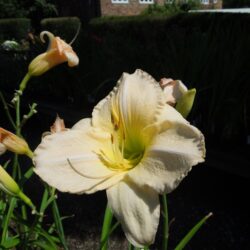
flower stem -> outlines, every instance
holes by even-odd
[[[164,215],[163,224],[163,235],[162,246],[162,250],[167,250],[168,246],[169,229],[168,217],[168,213],[167,200],[166,194],[164,194],[162,195],[163,211]]]
[[[104,218],[102,229],[101,238],[101,250],[107,250],[108,244],[108,237],[110,230],[111,225],[113,216],[111,210],[107,204],[106,208]]]
[[[9,111],[8,105],[7,104],[1,91],[0,94],[0,98],[2,101],[6,114],[10,122],[14,129],[16,129],[16,125]]]
[[[11,198],[11,199],[8,211],[3,223],[3,229],[2,234],[1,245],[4,244],[5,240],[7,239],[8,233],[8,228],[11,217],[16,204],[16,198],[12,197],[14,198]]]
[[[29,80],[31,77],[31,76],[28,72],[24,77],[22,81],[19,86],[19,91],[23,92],[25,89]]]
[[[56,200],[54,199],[52,202],[52,211],[55,223],[56,228],[59,236],[59,238],[63,246],[64,250],[68,250],[68,249],[65,238],[64,231],[60,214]],[[50,191],[50,195],[53,196],[55,195],[55,189],[50,187],[49,186]]]
[[[133,250],[133,246],[129,241],[129,245],[128,250]]]

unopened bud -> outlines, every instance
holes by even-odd
[[[176,110],[180,113],[181,113],[184,118],[186,118],[190,112],[192,108],[194,101],[196,93],[196,89],[190,89],[179,99],[176,106]]]
[[[8,174],[4,168],[0,165],[0,189],[7,193],[8,194],[19,198],[22,200],[33,209],[35,208],[35,207],[32,202],[21,190],[18,185],[12,177]]]
[[[26,141],[23,139],[8,131],[2,128],[0,128],[0,143],[4,145],[6,149],[17,154],[24,154],[32,158],[33,153],[32,152],[29,147]]]

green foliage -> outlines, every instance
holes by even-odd
[[[223,0],[223,8],[243,8],[250,7],[250,0]]]
[[[9,192],[8,188],[0,185],[0,249],[31,249],[38,250],[42,249],[49,250],[54,250],[59,249],[60,244],[66,250],[69,248],[67,248],[62,225],[62,219],[59,213],[56,201],[56,194],[54,189],[44,184],[43,195],[39,197],[35,207],[29,198],[25,196],[23,195],[18,198],[15,193]],[[9,122],[9,124],[16,135],[23,138],[22,134],[25,123],[37,112],[35,108],[37,104],[33,103],[29,108],[28,113],[21,113],[21,98],[25,88],[21,88],[21,86],[26,86],[26,85],[30,78],[28,73],[23,79],[19,87],[19,90],[14,93],[11,104],[6,102],[4,95],[0,91],[0,101],[3,106],[5,113],[4,120]],[[26,167],[22,164],[20,159],[24,155],[13,154],[9,161],[4,163],[4,168],[12,178],[8,177],[11,180],[15,180],[10,187],[13,187],[14,182],[14,188],[19,190],[29,190],[29,182],[33,175],[33,164],[32,159],[33,154],[32,152],[28,155],[30,161]],[[53,216],[53,223],[49,225],[43,221],[50,208]],[[7,178],[4,176],[0,176],[0,178]],[[32,207],[32,211],[30,210],[30,206]]]
[[[0,0],[0,18],[11,18],[24,17],[28,17],[34,19],[41,19],[47,17],[57,16],[58,14],[57,9],[55,4],[49,0],[23,0],[19,1],[15,0]]]
[[[237,141],[244,144],[245,136],[250,132],[250,106],[249,99],[250,87],[248,83],[250,78],[250,64],[247,56],[250,52],[250,19],[249,15],[238,14],[181,14],[167,18],[154,16],[149,18],[125,18],[99,19],[91,21],[92,46],[92,66],[91,77],[84,81],[89,82],[96,82],[94,86],[109,79],[107,83],[98,92],[102,97],[109,91],[105,91],[106,85],[110,87],[115,81],[112,76],[117,79],[123,71],[132,72],[138,67],[150,73],[159,80],[163,76],[182,80],[188,87],[197,89],[197,95],[190,119],[198,125],[209,139],[213,138],[218,142]]]
[[[9,18],[26,17],[28,13],[24,8],[23,9],[19,1],[15,0],[0,0],[0,18]]]
[[[149,5],[149,7],[142,12],[142,15],[157,16],[169,16],[177,14],[183,12],[187,12],[192,9],[198,9],[200,6],[200,1],[198,0],[191,0],[187,1],[183,0],[177,1],[173,0],[172,3],[167,3],[163,5],[153,4],[154,5]]]
[[[156,15],[160,15],[167,16],[180,13],[181,11],[181,10],[180,6],[173,1],[174,2],[170,4],[160,5],[157,4],[149,5],[149,7],[142,12],[142,15],[151,15],[149,16]]]
[[[187,0],[183,0],[178,3],[180,7],[181,10],[187,12],[190,10],[200,9],[201,7],[201,1],[199,0],[191,0],[185,1]]]
[[[13,18],[11,19],[0,19],[0,42],[2,42],[5,40],[13,39],[19,41],[27,37],[27,35],[31,28],[31,23],[29,19],[23,18]]]
[[[82,29],[74,44],[74,48],[80,59],[80,64],[78,68],[70,70],[62,65],[51,71],[50,76],[41,76],[42,80],[34,79],[36,84],[30,86],[27,95],[40,97],[42,95],[51,101],[57,100],[63,102],[68,106],[78,108],[84,106],[89,108],[108,93],[112,88],[123,71],[132,73],[136,68],[140,68],[150,73],[158,80],[164,76],[182,80],[190,88],[197,88],[197,93],[193,110],[190,115],[190,119],[198,125],[206,135],[218,142],[236,141],[243,143],[246,135],[250,133],[250,86],[248,82],[250,78],[250,63],[247,55],[250,54],[250,15],[238,14],[231,14],[199,13],[193,14],[181,13],[181,14],[169,17],[152,15],[153,16],[123,17],[105,17],[92,20],[89,26]],[[53,32],[69,42],[73,38],[78,26],[78,19],[70,19],[68,25],[65,19],[47,19],[42,22],[42,27]],[[7,77],[5,73],[1,75],[1,86],[7,82],[6,88],[16,88],[14,78],[20,76],[20,72],[15,69],[22,69],[26,62],[18,61],[13,67],[9,67],[9,71],[16,72]],[[6,72],[5,65],[9,65],[7,59],[5,63],[1,65],[0,72]]]

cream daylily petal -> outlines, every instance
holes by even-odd
[[[85,130],[90,128],[91,126],[91,119],[89,118],[86,118],[82,119],[75,124],[72,128],[74,130],[78,129],[81,130]]]
[[[80,130],[78,129],[65,131],[57,133],[44,137],[41,143],[35,151],[34,153],[35,171],[45,182],[63,192],[80,193],[89,193],[108,188],[122,179],[123,175],[114,172],[105,167],[99,158],[98,153],[100,149],[100,145],[103,145],[111,139],[104,135],[99,137],[92,132],[91,130],[87,125],[85,130]]]
[[[153,143],[146,153],[142,161],[134,168],[128,174],[131,180],[141,187],[148,186],[152,188],[157,192],[162,193],[168,193],[177,187],[180,182],[187,174],[191,170],[192,166],[204,161],[205,153],[205,147],[204,138],[201,132],[191,125],[180,123],[172,123],[172,126],[165,131],[158,135],[156,137]]]
[[[69,68],[70,67],[73,67],[79,64],[79,59],[77,55],[72,51],[67,52],[66,50],[65,55],[67,59]]]
[[[141,129],[154,122],[156,116],[159,112],[161,107],[165,104],[164,101],[164,96],[160,86],[150,75],[145,72],[141,70],[137,70],[132,74],[123,74],[120,85],[118,93],[118,101],[119,109],[123,124],[129,137],[131,132],[134,137],[134,134],[140,134]]]
[[[105,98],[103,99],[97,104],[93,110],[92,115],[92,123],[93,127],[103,129],[104,131],[111,132],[113,131],[113,126],[111,120],[111,100],[112,96],[116,93],[117,89],[116,86],[113,91]]]
[[[157,229],[159,223],[160,209],[159,199],[158,195],[155,191],[148,187],[139,187],[133,183],[126,181],[122,181],[107,190],[108,203],[115,216],[121,223],[124,232],[127,238],[133,245],[137,247],[141,247],[152,244],[154,241]]]
[[[167,104],[165,104],[160,111],[156,119],[157,123],[161,123],[166,121],[169,122],[176,122],[185,124],[189,124],[189,122],[184,118],[183,117],[176,109],[171,106]]]
[[[174,108],[168,104],[165,104],[160,110],[156,117],[156,122],[150,124],[142,130],[143,137],[148,141],[152,141],[152,138],[171,127],[172,127],[172,124],[177,122],[178,123],[189,124],[189,122],[183,118],[183,116]]]
[[[102,128],[107,131],[113,131],[113,127],[111,119],[111,110],[115,109],[116,113],[121,116],[121,121],[127,132],[135,131],[135,134],[149,124],[154,123],[156,115],[160,114],[160,109],[164,104],[165,97],[161,88],[157,82],[147,73],[141,70],[136,70],[133,74],[123,73],[122,77],[118,81],[117,85],[119,88],[115,87],[111,93],[104,99],[99,102],[94,109],[92,115],[92,123],[94,127]],[[140,98],[142,94],[144,98]]]

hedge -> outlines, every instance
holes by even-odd
[[[11,39],[20,40],[26,38],[29,31],[31,31],[31,20],[26,18],[12,18],[8,19],[0,19],[0,42]]]
[[[92,20],[91,25],[90,36],[92,36],[92,81],[95,85],[107,79],[117,78],[123,71],[132,72],[137,68],[141,68],[152,74],[158,80],[164,76],[180,79],[190,87],[196,87],[198,91],[195,106],[190,119],[200,127],[210,138],[214,137],[216,141],[220,140],[224,142],[229,140],[233,141],[237,140],[244,144],[247,134],[250,134],[250,82],[250,63],[249,59],[250,53],[250,16],[246,14],[233,14],[195,13],[193,14],[182,14],[169,18],[134,18],[108,18]]]
[[[81,25],[80,19],[76,17],[60,17],[56,18],[47,18],[42,20],[41,23],[41,30],[48,30],[52,32],[52,33],[61,37],[68,42],[72,40],[77,32],[78,29]]]
[[[193,14],[181,14],[170,18],[162,17],[136,17],[104,18],[94,19],[88,26],[84,26],[73,46],[80,58],[80,64],[78,68],[70,69],[65,65],[61,65],[39,78],[34,78],[28,88],[27,97],[36,99],[38,98],[56,102],[61,102],[68,106],[73,106],[76,111],[92,106],[112,89],[120,75],[125,71],[132,73],[136,68],[140,68],[148,72],[158,80],[162,77],[171,77],[175,79],[180,79],[189,87],[195,87],[197,91],[197,96],[194,108],[189,118],[194,123],[206,134],[208,142],[223,143],[227,146],[236,141],[245,146],[246,135],[250,134],[250,85],[249,81],[250,77],[250,16],[246,14],[191,13]],[[62,21],[48,19],[41,24],[43,28],[54,32],[69,41],[74,36],[66,32],[75,33],[77,21],[73,21],[74,25],[65,27]],[[16,81],[14,75],[12,81]]]

